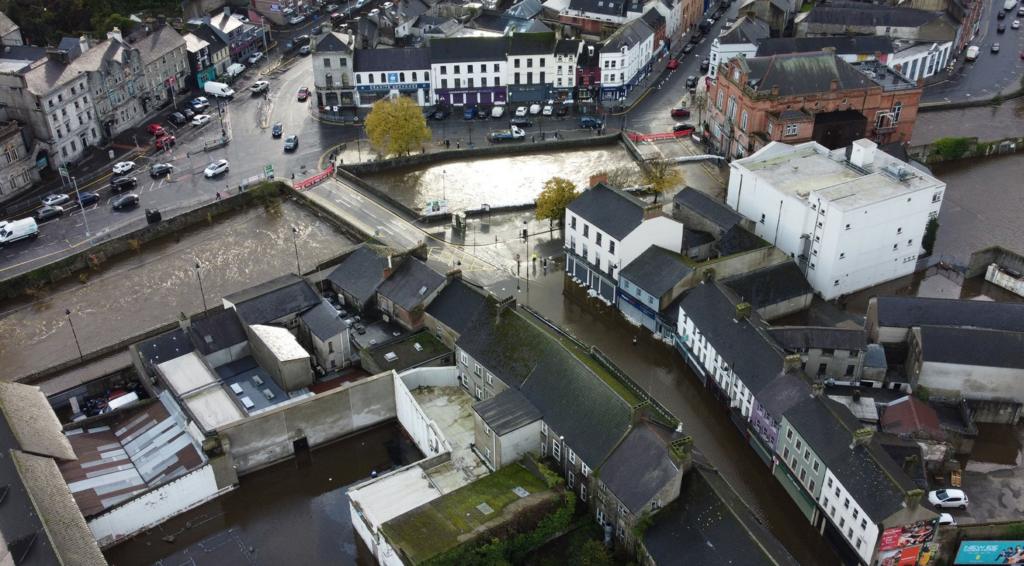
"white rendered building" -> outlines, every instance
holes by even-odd
[[[918,258],[922,251],[921,244],[928,221],[938,216],[945,184],[928,174],[879,150],[874,142],[862,138],[849,147],[831,151],[814,141],[792,146],[775,141],[749,157],[731,162],[727,204],[755,223],[755,233],[796,259],[812,287],[828,300],[913,273]]]

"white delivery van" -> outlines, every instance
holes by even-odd
[[[234,97],[235,91],[226,84],[217,82],[209,81],[204,84],[204,89],[207,94],[217,97]]]
[[[35,238],[38,234],[38,227],[34,218],[25,218],[18,220],[14,220],[6,223],[0,230],[0,245],[12,243],[27,238]]]
[[[975,61],[978,57],[980,50],[978,46],[969,46],[966,52],[966,56],[965,57],[966,61]]]
[[[228,66],[225,71],[226,76],[232,79],[243,73],[246,69],[245,65],[239,63],[235,63]]]

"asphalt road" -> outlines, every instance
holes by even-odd
[[[971,44],[981,47],[977,61],[964,63],[948,81],[926,88],[921,102],[957,102],[980,98],[989,98],[1003,91],[1011,90],[1020,85],[1021,78],[1024,73],[1024,59],[1020,58],[1024,50],[1024,18],[1018,18],[1016,8],[1003,20],[997,20],[997,13],[1002,9],[1003,1],[996,0],[984,4],[981,20],[981,31]],[[1016,19],[1022,20],[1022,29],[1011,29],[1011,22]],[[991,53],[991,46],[995,43],[1000,43],[1000,53]],[[997,33],[997,28],[999,23],[1005,23],[1006,29],[1005,33]],[[1024,5],[1018,2],[1018,8]]]

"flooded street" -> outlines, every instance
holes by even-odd
[[[581,189],[586,187],[590,176],[600,171],[624,167],[637,168],[635,162],[620,144],[599,148],[475,160],[448,162],[416,170],[391,172],[365,176],[364,179],[406,205],[418,210],[429,200],[447,198],[452,209],[476,209],[485,204],[496,206],[523,204],[535,200],[545,181],[554,176],[568,177]]]
[[[298,228],[297,241],[303,269],[339,253],[353,243],[305,208],[286,202],[273,213],[257,207],[219,218],[212,226],[197,225],[181,233],[178,242],[173,237],[144,245],[138,254],[129,254],[103,265],[100,271],[93,273],[85,286],[75,278],[49,288],[35,301],[8,302],[0,307],[0,355],[4,368],[2,379],[9,380],[75,358],[78,354],[65,311],[69,310],[83,352],[87,353],[178,318],[180,312],[193,313],[203,310],[203,299],[193,264],[198,260],[207,304],[213,306],[225,295],[286,273],[297,271],[291,226]]]
[[[346,487],[367,477],[375,470],[379,473],[417,460],[422,457],[397,423],[391,422],[359,433],[314,451],[311,465],[299,468],[293,459],[243,477],[237,490],[179,516],[146,533],[110,549],[105,554],[111,566],[133,566],[147,564],[214,566],[233,566],[247,564],[303,564],[372,565],[374,561],[352,529]]]
[[[933,173],[948,185],[939,217],[940,227],[934,251],[935,258],[965,266],[972,252],[994,245],[999,245],[1018,252],[1024,252],[1024,197],[1021,180],[1024,176],[1024,152],[1013,155],[987,159],[955,162],[933,168]]]

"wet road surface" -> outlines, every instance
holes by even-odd
[[[173,237],[144,245],[138,255],[129,254],[104,266],[84,285],[74,279],[48,289],[35,300],[13,301],[0,305],[0,355],[4,368],[2,379],[8,380],[76,358],[78,354],[65,311],[69,309],[82,350],[86,353],[177,319],[180,312],[193,313],[203,310],[203,299],[194,267],[196,259],[202,264],[201,274],[207,305],[214,306],[225,295],[286,273],[297,271],[291,226],[298,228],[299,257],[306,269],[318,262],[338,254],[353,243],[305,209],[285,201],[275,212],[256,207],[217,219],[212,226],[197,225],[180,234],[180,242]]]
[[[142,535],[109,549],[105,554],[111,566],[133,566],[146,564],[212,566],[231,566],[253,564],[306,564],[373,565],[374,561],[357,537],[351,524],[346,487],[369,476],[373,470],[380,472],[416,461],[422,456],[396,423],[392,422],[359,433],[314,451],[311,465],[299,467],[293,459],[243,477],[235,491],[172,519]],[[173,542],[166,542],[163,537],[173,537]]]

